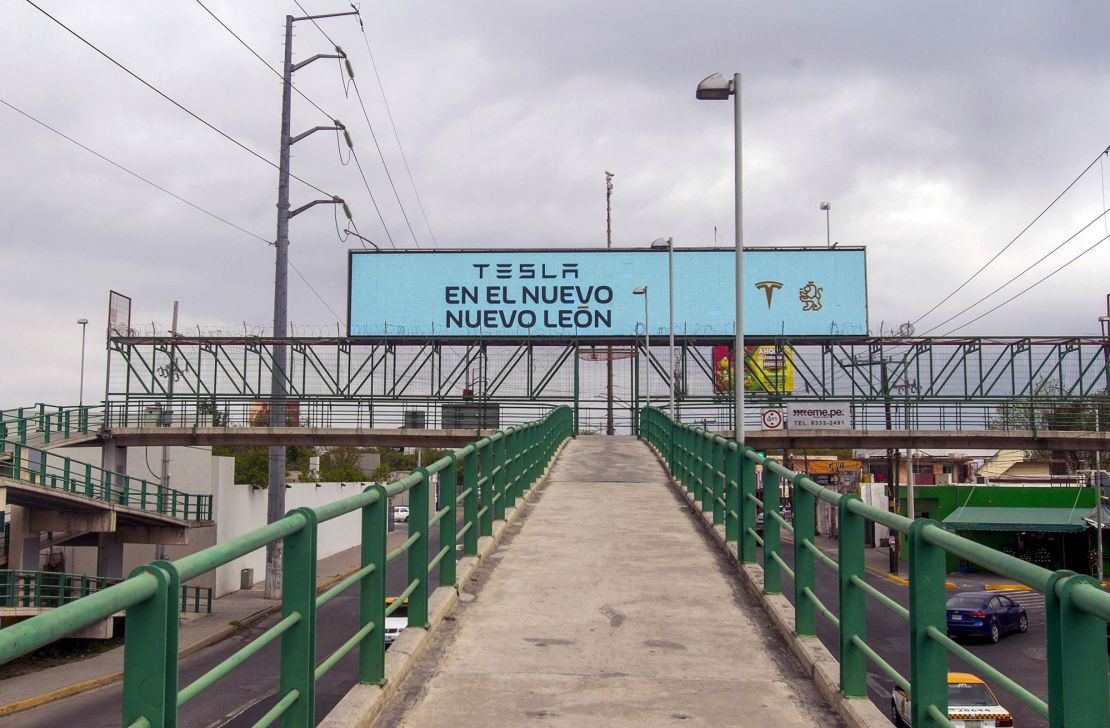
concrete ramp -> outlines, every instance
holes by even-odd
[[[512,541],[494,554],[471,600],[464,595],[455,623],[444,632],[445,643],[429,652],[378,719],[376,726],[483,728],[536,725],[580,728],[584,726],[833,726],[841,724],[739,580],[733,565],[726,562],[667,484],[665,472],[646,445],[632,438],[580,437],[567,446],[553,468],[549,481]]]

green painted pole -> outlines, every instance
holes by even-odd
[[[439,472],[440,503],[445,505],[448,511],[440,520],[439,542],[441,548],[446,547],[450,550],[440,561],[439,568],[439,584],[443,586],[454,586],[456,578],[456,562],[455,549],[457,538],[457,498],[458,494],[457,481],[457,457],[453,454],[449,454],[450,465]]]
[[[910,682],[912,686],[911,723],[915,728],[940,728],[944,725],[935,720],[928,710],[932,705],[943,716],[947,716],[947,650],[927,633],[930,626],[942,633],[947,632],[945,551],[927,542],[922,532],[928,528],[940,528],[939,524],[930,519],[916,519],[910,527],[908,537],[909,559],[910,660],[911,666]]]
[[[858,496],[849,494],[842,497],[838,503],[839,529],[838,549],[840,670],[841,695],[848,698],[867,698],[867,657],[857,644],[856,639],[866,642],[866,594],[855,581],[865,579],[865,519],[849,510],[849,502],[861,500]],[[766,497],[767,485],[765,480],[764,491]],[[765,517],[765,531],[769,520]]]
[[[1108,699],[1107,678],[1101,667],[1106,663],[1106,622],[1075,604],[1074,597],[1077,590],[1087,588],[1101,592],[1097,579],[1083,575],[1069,575],[1054,584],[1054,590],[1058,596],[1059,604],[1054,615],[1059,628],[1051,630],[1059,645],[1060,663],[1049,667],[1050,672],[1057,672],[1062,694],[1050,695],[1050,706],[1054,705],[1052,697],[1062,698],[1062,710],[1053,711],[1049,717],[1060,720],[1049,725],[1071,728],[1105,728],[1110,722],[1110,703]]]
[[[508,501],[507,482],[507,454],[506,441],[507,433],[493,442],[493,467],[496,472],[494,480],[494,496],[496,500],[494,504],[494,520],[504,520]]]
[[[426,468],[417,468],[413,473],[420,473],[420,479],[409,492],[410,505],[409,526],[410,538],[416,536],[407,553],[407,584],[417,583],[409,597],[408,618],[408,625],[425,629],[428,625],[427,602],[429,593],[428,584],[429,476]]]
[[[487,438],[483,438],[478,444],[476,452],[480,455],[480,465],[479,469],[481,482],[479,488],[480,511],[485,510],[480,517],[480,528],[479,532],[481,536],[492,536],[493,517],[494,511],[492,503],[493,491],[493,443]]]
[[[295,613],[301,618],[281,636],[281,651],[279,696],[284,699],[297,690],[298,697],[281,716],[282,728],[299,728],[314,724],[316,614],[317,518],[313,509],[299,508],[290,512],[287,516],[297,515],[305,520],[302,528],[284,538],[282,560],[282,617],[286,618]]]
[[[371,622],[375,627],[362,640],[359,647],[359,681],[364,684],[380,684],[384,682],[384,651],[386,568],[388,513],[388,495],[384,486],[378,484],[366,488],[363,492],[375,492],[379,495],[376,501],[361,510],[361,568],[373,565],[373,570],[361,580],[359,592],[360,629]]]
[[[715,445],[711,438],[704,431],[700,436],[700,442],[702,474],[700,493],[700,506],[703,513],[709,513],[712,517],[713,509],[713,495],[715,491],[714,483],[715,479],[714,458]]]
[[[745,455],[742,459],[741,470],[740,511],[740,539],[739,558],[744,563],[757,563],[757,546],[754,532],[756,524],[757,506],[748,496],[754,497],[756,492],[756,463]]]
[[[478,552],[478,539],[479,535],[478,512],[479,493],[478,478],[478,466],[479,456],[476,448],[463,457],[463,486],[466,494],[463,500],[464,523],[470,526],[465,532],[463,543],[465,556],[476,556]]]
[[[740,455],[738,449],[728,448],[726,455],[726,467],[725,499],[726,503],[725,512],[725,534],[727,542],[737,544],[739,540],[740,524],[739,518],[740,508],[739,504],[740,490],[739,485],[741,478],[741,468]]]
[[[725,482],[727,478],[727,446],[725,441],[719,441],[715,438],[710,441],[712,446],[710,451],[711,455],[712,497],[712,521],[714,525],[722,525],[725,521]],[[724,472],[724,478],[717,473]]]
[[[129,726],[145,718],[150,728],[173,728],[176,724],[176,681],[171,682],[166,670],[171,660],[176,668],[176,651],[171,652],[167,632],[167,613],[176,601],[176,594],[170,594],[170,576],[160,568],[150,565],[144,565],[132,570],[130,577],[147,572],[157,580],[157,589],[151,597],[128,608],[125,619],[124,671],[122,709],[122,725]]]
[[[793,480],[794,506],[794,561],[795,577],[794,581],[795,633],[799,636],[815,636],[816,620],[815,606],[805,592],[806,588],[812,591],[815,587],[815,574],[814,555],[803,544],[814,542],[815,496],[799,484],[804,475],[798,473]]]
[[[763,545],[764,592],[768,594],[781,594],[781,568],[778,562],[770,556],[781,554],[780,522],[770,514],[781,514],[780,497],[780,477],[765,466],[762,472],[763,488],[763,508],[764,512]]]
[[[580,369],[579,346],[576,339],[574,347],[574,400],[573,423],[573,432],[576,437],[580,430]]]

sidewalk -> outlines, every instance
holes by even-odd
[[[950,572],[947,576],[947,588],[963,591],[1002,590],[1030,590],[1028,586],[1016,583],[1000,575],[985,571],[977,571],[972,573]],[[902,560],[899,564],[898,574],[890,574],[890,556],[888,547],[865,548],[865,566],[868,572],[908,587],[908,562]],[[835,558],[838,548],[838,539],[817,535],[815,541],[818,547]],[[783,542],[789,541],[789,535],[784,535]]]
[[[779,728],[841,724],[809,678],[742,587],[670,489],[666,475],[645,444],[629,437],[579,437],[568,444],[554,466],[539,501],[509,545],[497,553],[498,565],[483,574],[478,591],[457,611],[456,630],[441,655],[429,653],[400,691],[419,690],[419,699],[392,700],[375,722],[376,726],[490,728],[542,724],[555,728],[623,727],[657,725],[773,725]]]
[[[119,681],[122,677],[124,651],[122,646],[87,659],[77,661],[0,681],[0,716],[5,716]],[[243,627],[260,620],[280,609],[280,601],[264,599],[263,582],[259,582],[250,590],[233,592],[214,601],[212,614],[199,618],[183,620],[179,628],[179,654],[182,658],[229,637]],[[326,589],[359,567],[360,547],[354,547],[318,561],[317,569],[318,590]],[[388,548],[394,548],[407,538],[407,531],[399,531],[388,535]]]

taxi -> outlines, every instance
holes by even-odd
[[[979,678],[969,673],[949,672],[947,676],[948,698],[948,718],[955,728],[1012,728],[1014,724],[1012,715],[1000,705],[996,697],[987,685]],[[897,685],[893,690],[891,704],[891,717],[896,727],[903,728],[911,724],[911,703],[909,695]]]

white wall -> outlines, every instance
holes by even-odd
[[[267,502],[267,491],[246,485],[236,485],[220,478],[214,502],[218,542],[223,543],[266,524]],[[317,535],[317,557],[321,559],[357,545],[361,542],[361,521],[359,511],[354,511],[320,525]],[[319,483],[292,484],[286,490],[286,511],[302,507],[316,507],[357,494],[362,491],[362,484]],[[217,598],[240,588],[240,569],[254,568],[254,582],[263,581],[265,570],[265,549],[262,548],[216,569],[215,585]]]
[[[884,511],[889,510],[889,502],[885,492],[885,483],[860,483],[861,499],[868,504]],[[881,544],[883,540],[888,538],[889,530],[885,525],[875,523],[875,537],[876,545]]]

